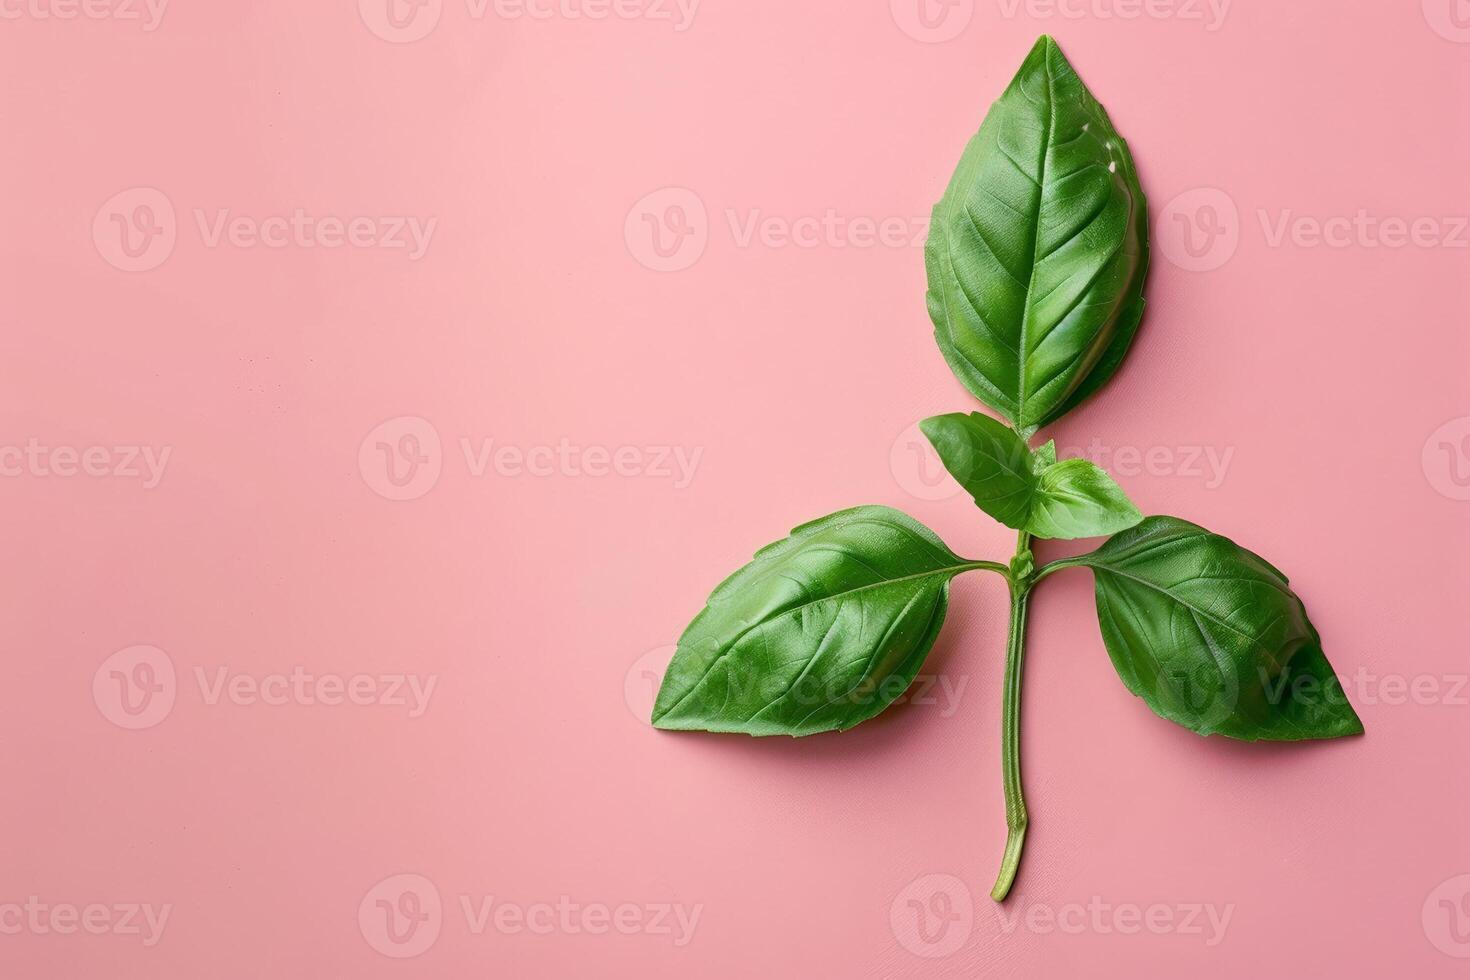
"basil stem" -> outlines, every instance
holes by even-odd
[[[1020,725],[1021,685],[1024,663],[1024,637],[1030,591],[1035,581],[1029,545],[1031,536],[1023,530],[1018,537],[1017,552],[1009,579],[1011,602],[1007,651],[1003,692],[1002,735],[1002,766],[1006,810],[1007,838],[1001,865],[990,896],[997,902],[1005,899],[1016,877],[1028,824],[1028,816],[1023,793],[1020,759]]]

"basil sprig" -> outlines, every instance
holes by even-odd
[[[953,577],[983,569],[1004,577],[1011,599],[1002,711],[1002,759],[1008,836],[992,898],[1003,901],[1015,880],[1029,819],[1021,784],[1019,712],[1029,598],[1036,583],[1068,567],[1092,570],[1102,642],[1125,686],[1160,716],[1196,732],[1250,741],[1322,739],[1362,733],[1363,728],[1322,650],[1321,640],[1283,572],[1231,540],[1175,517],[1144,517],[1107,473],[1086,459],[1058,459],[1053,441],[1031,448],[1031,437],[1089,397],[1118,369],[1140,325],[1148,257],[1146,202],[1127,145],[1051,39],[1042,36],[968,144],[934,214],[925,254],[929,311],[939,349],[962,384],[1002,419],[978,413],[939,415],[920,424],[949,472],[988,516],[1017,531],[1016,553],[1006,562],[961,558],[920,522],[885,506],[856,507],[800,526],[725,580],[682,635],[652,711],[658,728],[797,736],[849,728],[883,711],[911,684],[942,627]],[[1037,567],[1031,548],[1034,539],[1073,539],[1113,535],[1096,551]]]

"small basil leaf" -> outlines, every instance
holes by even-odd
[[[1004,423],[980,413],[953,413],[924,419],[920,424],[921,430],[934,446],[947,470],[972,497],[980,509],[1008,527],[1019,529],[1023,527],[1030,513],[1035,484],[1032,455],[1023,439]]]
[[[952,553],[932,531],[898,511],[877,505],[841,511],[796,528],[787,539],[768,546],[714,590],[706,607],[685,630],[661,686],[651,718],[658,728],[798,736],[850,728],[882,711],[909,686],[935,640],[944,619],[951,577],[986,563],[968,562]]]
[[[1284,575],[1260,557],[1225,538],[1178,518],[1155,516],[1113,537],[1095,552],[1074,561],[1094,570],[1097,608],[1105,646],[1124,684],[1161,716],[1203,735],[1216,733],[1243,740],[1303,740],[1359,734],[1364,730],[1321,648],[1320,638]]]
[[[1050,37],[1041,37],[966,148],[944,195],[934,209],[925,255],[928,284],[927,303],[938,345],[954,373],[978,399],[1012,421],[1024,437],[1061,416],[1102,385],[1120,366],[1142,316],[1148,230],[1145,199],[1127,145]]]
[[[1055,460],[1055,442],[1049,442],[1032,453],[1018,434],[1003,423],[980,413],[954,413],[925,419],[919,426],[934,446],[946,468],[982,510],[1005,525],[1044,538],[1069,539],[1110,534],[1135,524],[1143,518],[1119,487],[1098,467],[1084,459]]]
[[[1034,473],[1039,475],[1044,469],[1056,463],[1057,459],[1055,440],[1050,440],[1033,452],[1032,467]]]
[[[1049,465],[1040,472],[1025,529],[1037,537],[1052,539],[1071,539],[1107,535],[1132,527],[1143,519],[1142,515],[1106,472],[1087,459],[1073,458]]]

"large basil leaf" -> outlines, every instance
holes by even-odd
[[[1120,366],[1143,314],[1142,288],[1148,264],[1146,204],[1127,145],[1050,37],[1041,37],[967,146],[944,196],[934,208],[925,256],[928,279],[928,306],[938,345],[954,372],[977,398],[1012,421],[1025,436],[1066,413],[1101,386]]]
[[[795,736],[849,728],[881,712],[910,685],[944,622],[950,579],[964,570],[993,565],[959,559],[931,530],[894,509],[868,505],[839,512],[796,528],[787,539],[768,546],[714,590],[706,607],[686,629],[661,685],[652,718],[659,728]]]
[[[1302,740],[1358,734],[1364,730],[1321,648],[1320,639],[1284,575],[1260,557],[1225,538],[1178,518],[1155,516],[1112,538],[1096,551],[1066,563],[1090,566],[1095,575],[1097,609],[1105,645],[1124,684],[1161,716],[1202,734],[1217,733],[1243,740]]]
[[[1048,443],[1033,453],[1022,438],[1005,424],[980,413],[953,413],[925,419],[919,426],[933,444],[947,470],[974,499],[979,508],[1007,526],[1047,539],[1070,539],[1110,534],[1138,524],[1142,515],[1105,471],[1086,459],[1056,460],[1054,443]]]

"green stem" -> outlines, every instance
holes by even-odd
[[[1002,764],[1008,834],[1002,861],[991,896],[998,903],[1006,898],[1016,877],[1028,824],[1028,817],[1023,794],[1020,761],[1020,723],[1021,685],[1024,662],[1024,637],[1030,590],[1034,582],[1034,577],[1012,575],[1011,580],[1011,601],[1008,642],[1003,693],[1002,736]],[[1029,551],[1030,535],[1022,531],[1018,539],[1017,556]]]
[[[983,560],[968,561],[958,567],[961,571],[978,570],[982,569],[996,572],[1004,576],[1009,576],[1009,567],[1002,563]]]
[[[1074,567],[1082,567],[1087,565],[1087,555],[1054,561],[1038,569],[1032,584],[1034,585],[1055,572]]]

